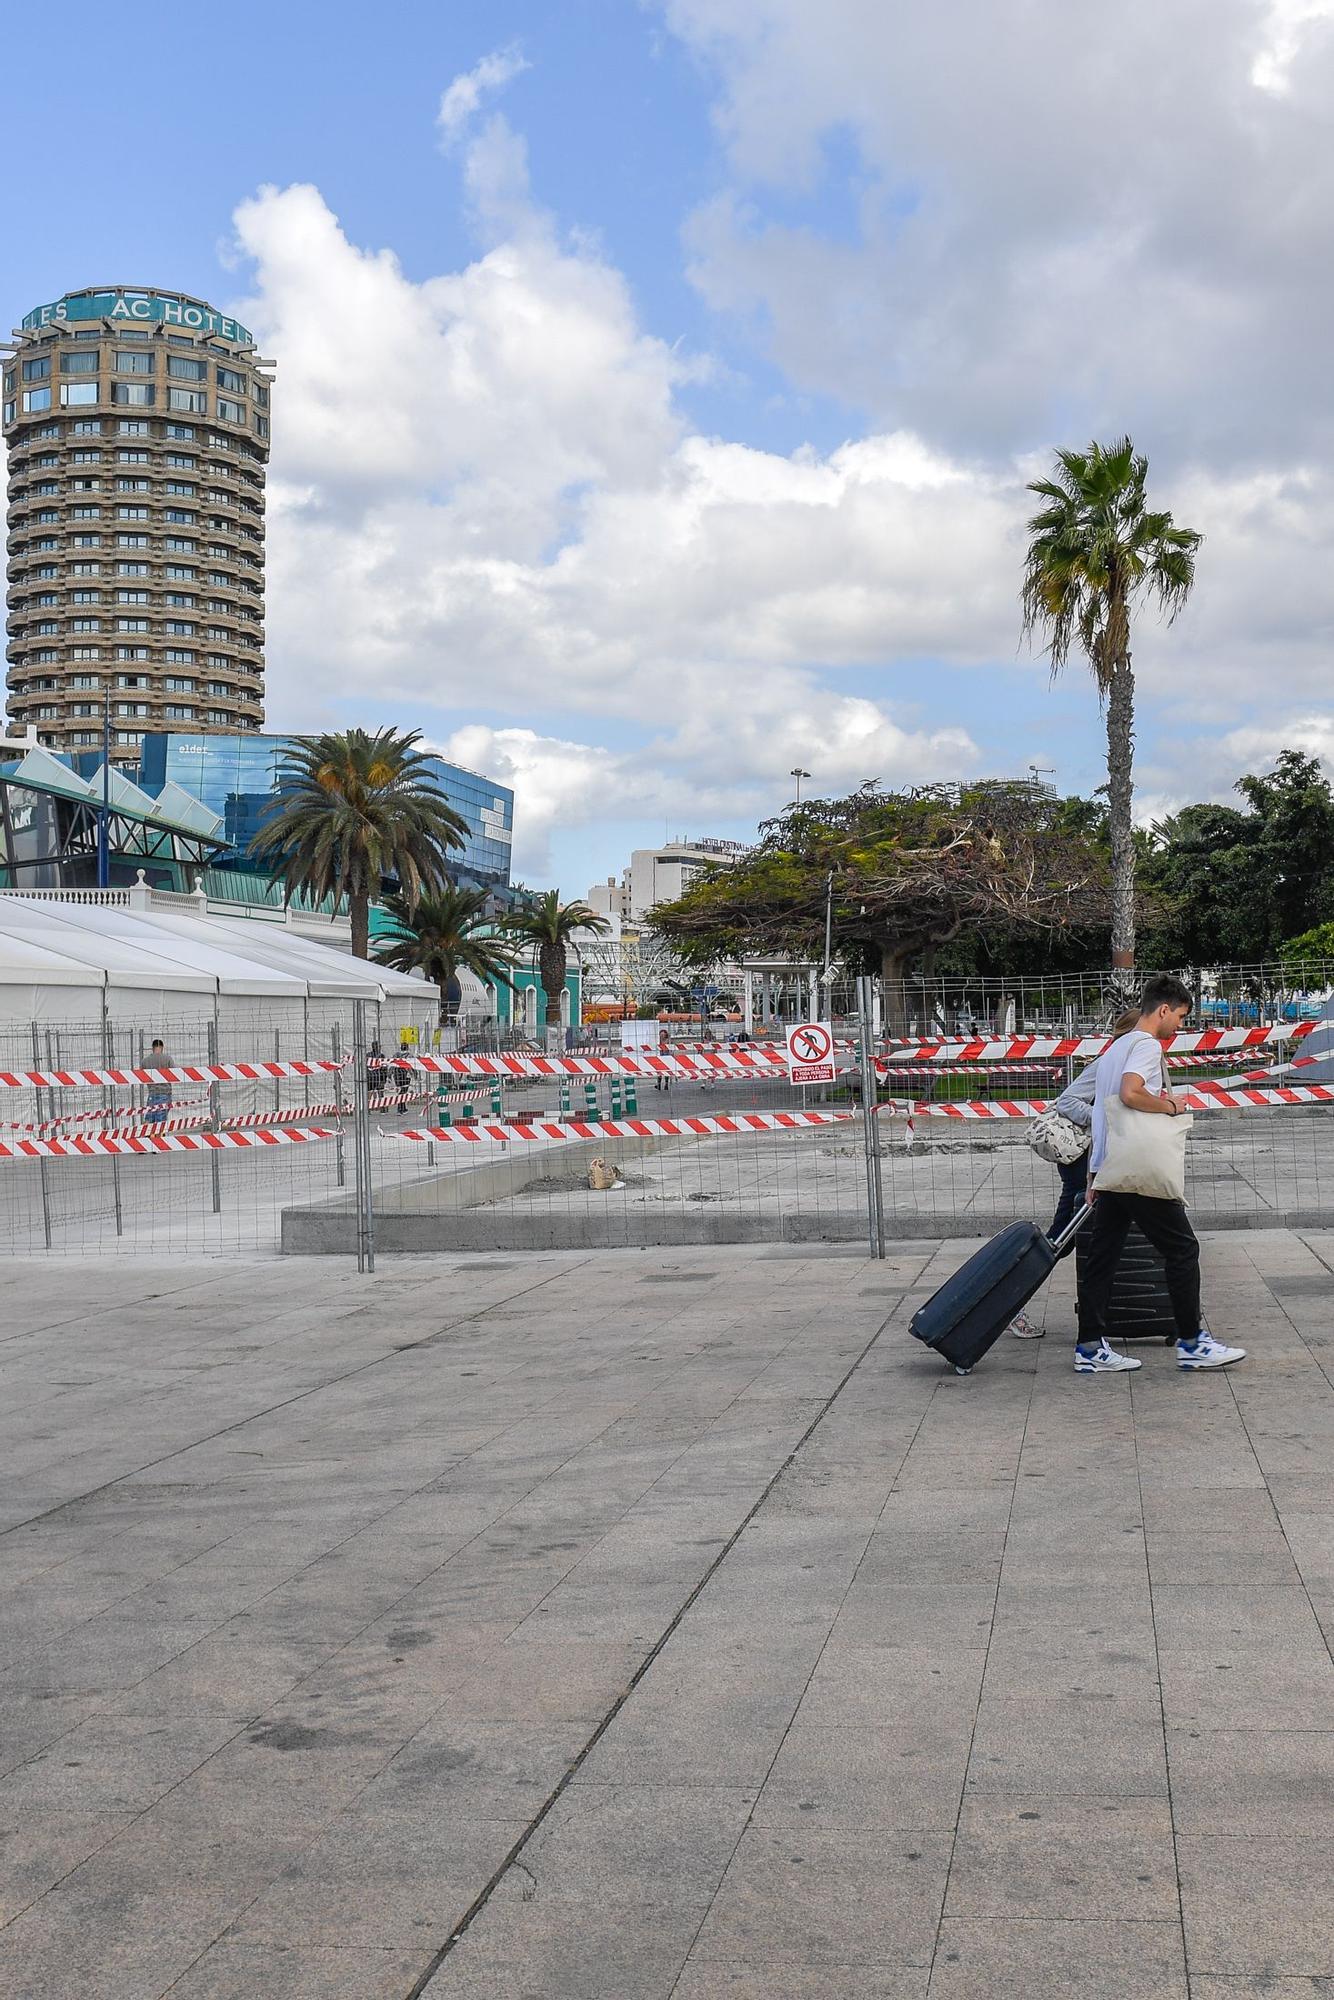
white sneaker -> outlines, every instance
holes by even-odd
[[[1077,1345],[1075,1349],[1074,1372],[1092,1374],[1107,1372],[1124,1372],[1138,1370],[1142,1364],[1139,1360],[1112,1350],[1104,1339],[1097,1347]]]
[[[1245,1359],[1246,1350],[1229,1346],[1216,1340],[1208,1330],[1202,1328],[1194,1343],[1178,1340],[1176,1349],[1179,1368],[1186,1369],[1220,1368]]]
[[[1021,1310],[1011,1322],[1008,1331],[1018,1339],[1031,1339],[1043,1337],[1045,1330],[1043,1326],[1034,1324]]]

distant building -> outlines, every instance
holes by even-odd
[[[228,849],[241,862],[261,822],[272,807],[277,789],[277,774],[292,738],[268,734],[219,735],[150,732],[144,737],[138,778],[143,790],[154,797],[167,786],[201,801],[221,820]],[[514,791],[483,775],[430,756],[427,767],[449,803],[470,829],[463,848],[451,851],[451,866],[462,885],[507,893],[510,886]]]
[[[8,452],[8,716],[15,725],[35,724],[45,746],[64,753],[100,747],[106,698],[111,696],[111,759],[124,769],[135,766],[144,732],[183,723],[203,732],[261,729],[264,716],[264,517],[272,364],[259,359],[249,329],[198,299],[148,288],[105,286],[68,294],[25,315],[3,357],[3,429]]]
[[[706,866],[733,866],[749,851],[744,843],[714,838],[680,839],[653,848],[634,850],[618,885],[614,877],[589,889],[586,901],[601,915],[618,918],[628,925],[641,925],[654,905],[677,899]]]

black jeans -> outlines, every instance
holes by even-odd
[[[1199,1244],[1182,1202],[1133,1194],[1102,1193],[1096,1196],[1091,1224],[1085,1225],[1089,1235],[1087,1258],[1078,1300],[1079,1340],[1092,1345],[1104,1337],[1111,1291],[1116,1269],[1132,1221],[1164,1258],[1166,1280],[1180,1339],[1194,1341],[1201,1330]]]
[[[1056,1211],[1048,1231],[1048,1236],[1055,1239],[1072,1220],[1077,1210],[1086,1199],[1088,1175],[1089,1152],[1087,1148],[1077,1160],[1069,1164],[1058,1164],[1057,1169],[1061,1185],[1061,1192]]]

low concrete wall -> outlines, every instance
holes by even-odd
[[[714,1246],[777,1243],[866,1243],[866,1223],[850,1212],[831,1216],[675,1210],[626,1216],[624,1211],[575,1215],[553,1213],[523,1216],[459,1211],[414,1212],[401,1210],[380,1211],[375,1221],[375,1249],[382,1254],[432,1254]],[[281,1249],[291,1255],[354,1255],[356,1248],[355,1219],[351,1212],[314,1208],[283,1211]],[[885,1217],[888,1242],[988,1238],[1021,1216],[906,1212]],[[1328,1228],[1330,1216],[1322,1211],[1215,1213],[1192,1210],[1192,1222],[1199,1232],[1292,1228]]]

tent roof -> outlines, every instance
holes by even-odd
[[[277,925],[158,910],[139,911],[120,904],[81,903],[0,893],[0,985],[50,983],[280,998],[331,997],[431,1000],[436,988],[291,932]]]

